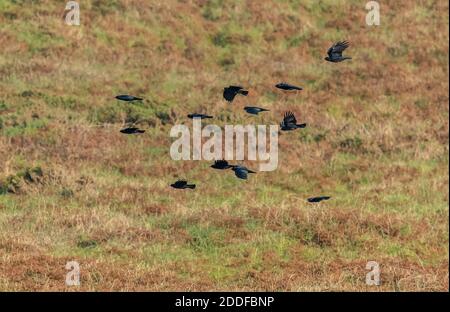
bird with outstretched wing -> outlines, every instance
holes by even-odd
[[[305,128],[306,126],[306,124],[297,124],[297,121],[295,115],[290,111],[289,111],[285,113],[283,120],[280,124],[280,126],[281,130],[286,131],[294,130],[298,128]]]
[[[327,52],[328,56],[324,59],[331,62],[339,62],[343,61],[347,59],[351,59],[351,57],[345,56],[342,55],[343,51],[347,49],[349,46],[349,42],[347,41],[339,41],[331,46],[328,50]]]

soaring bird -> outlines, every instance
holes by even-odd
[[[212,168],[221,170],[233,168],[234,166],[229,164],[226,160],[216,160],[213,165],[209,166]]]
[[[300,128],[305,128],[306,126],[306,124],[305,123],[301,124],[297,124],[297,121],[293,113],[289,111],[285,113],[283,121],[280,124],[280,126],[281,130],[286,131],[294,130]]]
[[[236,177],[237,177],[240,179],[242,179],[247,180],[248,174],[251,173],[257,173],[243,166],[239,166],[239,165],[237,166],[233,166],[232,169],[235,173]]]
[[[138,128],[134,127],[129,127],[125,128],[119,131],[122,133],[125,134],[138,134],[145,133],[145,130],[142,130]]]
[[[129,95],[119,95],[115,97],[115,98],[119,100],[128,102],[137,101],[142,101],[143,99],[141,98]]]
[[[188,184],[187,181],[183,180],[179,180],[172,184],[171,185],[172,187],[178,189],[195,189],[196,187],[196,185],[194,184]]]
[[[244,88],[240,86],[230,86],[225,88],[224,89],[223,96],[228,102],[232,102],[237,94],[240,94],[246,96],[248,95],[248,91],[244,90]]]
[[[299,90],[297,91],[303,90],[303,88],[293,85],[283,82],[281,82],[274,86],[277,88],[288,91],[295,90]]]
[[[308,202],[313,203],[318,203],[325,200],[328,200],[332,197],[328,196],[318,196],[320,197],[316,197],[308,198]]]
[[[255,115],[257,115],[261,112],[270,111],[267,109],[256,107],[247,106],[245,107],[244,108],[244,109],[247,113]]]
[[[351,59],[351,57],[345,56],[342,55],[342,53],[345,49],[349,47],[349,43],[346,41],[339,41],[329,48],[327,52],[328,56],[324,58],[326,61],[333,62],[341,62],[348,59]]]
[[[191,119],[197,118],[204,119],[209,119],[213,118],[213,116],[197,113],[193,113],[195,114],[188,114],[187,117]]]

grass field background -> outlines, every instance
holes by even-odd
[[[448,291],[449,239],[449,131],[448,2],[443,0],[401,1],[381,1],[381,26],[368,27],[365,22],[365,1],[268,1],[175,0],[159,1],[129,0],[81,0],[81,26],[67,26],[64,22],[64,1],[1,0],[0,13],[0,290],[223,290],[326,291],[333,290],[380,291]],[[173,124],[191,124],[184,115],[203,111],[216,116],[214,124],[278,124],[286,110],[292,110],[308,128],[279,136],[280,162],[275,172],[260,172],[246,181],[210,169],[208,161],[171,161],[169,131]],[[334,65],[323,60],[331,43],[345,39],[352,43],[347,52],[354,60]],[[241,84],[250,88],[249,98],[238,97],[232,105],[223,102],[221,91],[229,84]],[[77,260],[81,266],[81,287],[65,286],[66,261]],[[381,286],[365,286],[366,262],[373,260],[381,264]],[[141,136],[125,136],[119,133],[124,121],[137,121],[147,132]],[[186,178],[198,185],[196,191],[176,191],[167,186],[178,178]],[[273,86],[282,80],[305,87],[298,95],[279,92]],[[113,97],[122,92],[144,97],[146,101],[136,104],[118,103]],[[245,115],[242,108],[248,104],[269,108],[271,112],[257,118]],[[307,204],[306,197],[329,194],[333,199],[319,205]]]

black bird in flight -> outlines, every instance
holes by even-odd
[[[216,160],[213,165],[209,166],[212,168],[222,170],[233,168],[234,166],[229,164],[226,160]]]
[[[214,117],[212,116],[203,114],[195,113],[193,114],[188,114],[187,117],[191,119],[197,118],[204,119],[210,119]]]
[[[129,127],[125,128],[119,131],[122,133],[125,134],[138,134],[145,133],[145,130],[142,130],[138,128],[134,127]]]
[[[308,202],[313,203],[318,203],[325,200],[328,200],[332,197],[328,196],[319,196],[321,197],[316,197],[308,198]]]
[[[115,98],[119,100],[128,102],[137,101],[142,101],[143,99],[141,98],[129,95],[119,95],[115,97]]]
[[[247,113],[255,115],[257,115],[261,112],[270,111],[267,109],[256,107],[247,106],[245,107],[244,108],[244,109]]]
[[[300,128],[304,128],[306,127],[306,123],[301,124],[297,124],[297,121],[293,113],[289,111],[285,113],[283,121],[280,124],[280,126],[281,130],[286,131],[294,130]]]
[[[244,90],[244,88],[240,86],[231,86],[224,88],[223,96],[227,102],[232,102],[237,94],[240,94],[246,96],[248,95],[248,91]]]
[[[179,180],[172,184],[171,185],[172,187],[178,189],[195,189],[196,187],[196,185],[194,184],[188,184],[187,181],[183,180]]]
[[[257,173],[243,166],[239,166],[239,165],[237,166],[233,166],[232,169],[235,173],[236,177],[237,177],[240,179],[242,179],[247,180],[248,174],[251,173]]]
[[[280,82],[282,83],[279,83],[275,86],[276,88],[288,91],[296,90],[300,91],[304,89],[303,88],[293,85],[284,82]]]
[[[351,59],[351,57],[345,56],[342,55],[342,52],[349,47],[349,43],[346,41],[339,41],[329,48],[327,52],[328,56],[324,58],[327,61],[337,63],[337,62],[341,62],[348,59]]]

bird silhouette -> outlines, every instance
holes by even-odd
[[[196,187],[196,185],[194,184],[188,184],[187,181],[183,180],[179,180],[172,184],[171,185],[172,187],[178,189],[195,189]]]
[[[115,98],[119,100],[128,102],[137,101],[141,101],[144,99],[130,95],[119,95],[115,97]]]
[[[289,111],[285,113],[283,120],[280,124],[280,127],[282,131],[289,131],[294,130],[300,128],[305,128],[306,126],[306,124],[305,123],[301,124],[297,124],[297,121],[293,113]]]
[[[238,166],[233,166],[232,169],[235,173],[236,177],[237,177],[240,179],[242,179],[247,180],[249,172],[250,173],[257,173],[243,166],[237,165]]]
[[[307,198],[308,202],[313,203],[318,203],[325,200],[328,200],[332,197],[328,196],[321,196],[317,197]]]
[[[227,102],[232,102],[237,94],[240,94],[246,96],[248,95],[248,91],[244,90],[244,88],[240,86],[231,86],[224,88],[223,96]]]
[[[212,116],[203,114],[195,113],[193,114],[188,114],[187,117],[191,119],[197,118],[204,119],[210,119],[214,117]]]
[[[213,165],[209,166],[212,168],[222,170],[233,168],[234,166],[229,164],[226,160],[216,160]]]
[[[267,109],[256,107],[247,106],[243,108],[245,109],[244,110],[248,113],[250,114],[257,115],[261,112],[270,111]]]
[[[276,84],[275,86],[276,88],[288,91],[296,90],[299,91],[303,90],[303,88],[293,85],[283,82]]]
[[[342,61],[351,59],[351,57],[345,56],[342,55],[343,51],[349,47],[349,43],[346,41],[339,41],[329,48],[327,52],[328,56],[324,58],[327,61],[336,63],[338,62],[342,62]]]
[[[145,130],[142,130],[138,128],[134,127],[126,127],[128,128],[121,129],[120,132],[124,134],[138,134],[145,133]]]

